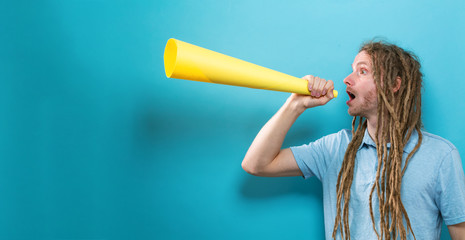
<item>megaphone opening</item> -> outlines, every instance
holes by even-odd
[[[176,63],[177,51],[177,45],[175,39],[169,39],[166,45],[164,55],[165,73],[168,78],[170,78],[172,75],[175,68]]]

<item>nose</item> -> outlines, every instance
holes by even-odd
[[[353,85],[353,81],[352,76],[353,73],[350,74],[343,80],[344,84],[348,85],[346,86],[351,86]]]

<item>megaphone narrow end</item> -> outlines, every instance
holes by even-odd
[[[164,58],[165,74],[169,79],[172,75],[174,71],[176,65],[177,51],[177,47],[176,40],[172,38],[167,41],[167,42],[164,53]]]

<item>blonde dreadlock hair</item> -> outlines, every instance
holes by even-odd
[[[364,51],[371,56],[374,80],[376,85],[378,101],[377,113],[378,121],[375,139],[377,151],[378,164],[375,181],[372,187],[369,198],[370,204],[370,213],[374,231],[379,239],[395,239],[399,236],[402,240],[406,239],[408,231],[415,237],[408,215],[402,203],[400,194],[403,174],[404,174],[409,160],[418,149],[422,141],[421,102],[422,75],[418,59],[414,54],[394,45],[380,41],[376,42],[371,41],[362,45],[359,52]],[[337,182],[337,213],[332,237],[335,239],[338,228],[340,228],[342,239],[350,239],[349,218],[349,204],[351,189],[354,173],[355,158],[367,127],[367,120],[362,117],[354,116],[352,123],[352,139],[346,151]],[[408,155],[402,168],[402,162],[403,150],[415,129],[418,134],[418,142],[415,147]],[[372,199],[375,188],[379,202],[380,224],[379,233],[376,227],[373,212]],[[392,90],[396,88],[398,76],[401,80],[401,86],[396,92]],[[341,205],[343,201],[343,208],[341,214]],[[391,146],[388,152],[388,142]],[[406,226],[402,223],[405,218]],[[357,117],[359,121],[356,128]]]

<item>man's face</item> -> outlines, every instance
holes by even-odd
[[[373,70],[371,58],[364,50],[356,56],[352,65],[353,72],[343,80],[347,87],[346,90],[349,95],[350,100],[346,102],[349,107],[348,112],[351,116],[361,116],[366,118],[369,120],[377,117],[377,108],[378,102],[375,84],[373,74]]]

